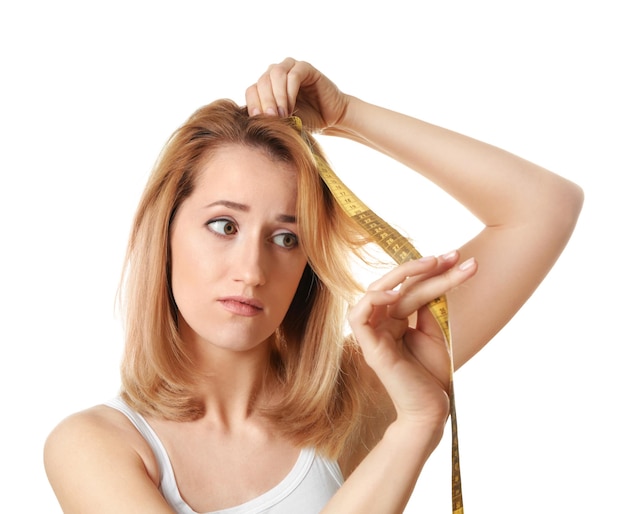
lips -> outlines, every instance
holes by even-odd
[[[223,297],[218,300],[225,309],[230,312],[237,315],[249,317],[259,315],[263,310],[263,304],[259,301],[250,297],[233,296],[231,297]]]

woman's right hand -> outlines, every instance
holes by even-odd
[[[428,257],[402,264],[375,281],[352,309],[349,316],[350,325],[362,349],[365,360],[378,376],[394,404],[399,421],[407,421],[416,426],[430,426],[441,427],[447,418],[451,365],[448,343],[428,306],[432,299],[445,295],[474,276],[478,266],[473,258],[459,265],[459,253],[455,251],[438,258]]]

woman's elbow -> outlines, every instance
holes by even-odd
[[[565,217],[569,219],[573,228],[577,221],[584,203],[584,190],[577,184],[568,180],[566,182],[566,186],[562,195],[562,211]]]
[[[584,203],[584,191],[579,185],[566,179],[562,179],[562,181],[554,195],[552,208],[554,211],[552,216],[554,223],[555,230],[560,232],[565,241],[569,239],[576,225]]]

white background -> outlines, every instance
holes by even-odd
[[[554,270],[514,320],[473,361],[457,373],[456,382],[466,513],[617,512],[624,508],[623,375],[624,258],[625,97],[624,20],[618,1],[442,1],[436,2],[246,1],[196,2],[2,2],[0,9],[0,198],[1,239],[0,384],[3,395],[0,449],[0,512],[60,512],[42,469],[42,448],[45,437],[62,416],[108,399],[117,392],[122,333],[114,302],[131,217],[149,170],[167,137],[196,107],[225,96],[243,104],[245,88],[270,64],[288,56],[311,61],[349,93],[493,143],[577,181],[586,191],[586,202],[577,230]],[[421,253],[439,253],[457,246],[478,227],[456,204],[412,173],[353,144],[328,142],[327,150],[340,175],[373,209],[412,235]],[[449,438],[447,434],[421,477],[407,512],[449,513]]]

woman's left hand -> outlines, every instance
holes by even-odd
[[[312,131],[321,131],[339,123],[345,112],[349,97],[341,92],[334,83],[308,62],[287,58],[280,63],[270,65],[257,81],[246,90],[246,100],[248,111],[251,116],[257,115],[262,113],[284,117],[294,114],[300,117],[305,127]]]
[[[438,324],[428,309],[429,302],[463,283],[475,274],[477,266],[473,258],[458,266],[459,252],[453,252],[443,257],[430,257],[405,263],[397,267],[372,284],[364,295],[350,312],[349,321],[354,334],[362,348],[365,360],[378,376],[393,402],[399,419],[417,423],[438,424],[447,419],[449,408],[448,392],[451,368],[449,352],[445,338]]]

